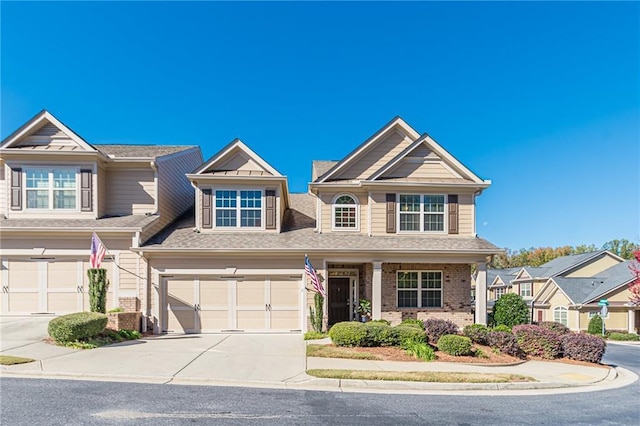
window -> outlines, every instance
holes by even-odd
[[[215,219],[216,227],[260,228],[262,225],[262,190],[215,190]]]
[[[77,186],[77,169],[57,169],[29,168],[24,171],[25,176],[26,206],[27,209],[38,209],[75,210],[77,207],[77,197],[78,193]]]
[[[501,296],[505,294],[505,288],[503,287],[499,287],[501,288],[495,288],[494,292],[495,296],[495,300],[499,299]]]
[[[442,307],[442,271],[397,271],[398,307],[435,308]]]
[[[445,228],[445,195],[430,195],[400,194],[399,199],[399,231],[406,231],[435,232],[444,232]]]
[[[565,307],[556,307],[553,311],[553,321],[556,322],[560,323],[566,326],[568,326],[568,309]]]
[[[475,302],[476,298],[476,291],[473,287],[471,290],[471,301],[472,303]]]
[[[530,283],[520,283],[520,296],[524,298],[527,297],[531,297],[532,295],[532,284]]]
[[[333,207],[333,225],[334,229],[345,230],[356,230],[359,228],[358,223],[358,205],[354,197],[350,195],[340,195],[334,200]]]
[[[590,319],[597,315],[601,315],[601,311],[589,311],[588,314],[588,318]],[[607,315],[601,318],[605,319],[608,319],[609,317],[609,313],[607,310]]]

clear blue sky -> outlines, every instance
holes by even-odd
[[[313,159],[339,159],[398,114],[420,132],[427,132],[478,175],[494,183],[478,200],[478,234],[501,247],[515,248],[603,243],[616,237],[640,242],[640,3],[501,3],[336,3],[119,2],[19,3],[2,1],[1,8],[1,135],[3,139],[41,109],[46,108],[91,143],[199,144],[206,158],[238,136],[287,177],[292,191],[305,192]]]

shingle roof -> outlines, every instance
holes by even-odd
[[[32,218],[8,219],[0,218],[0,229],[4,229],[9,230],[13,229],[30,230],[43,230],[57,228],[65,228],[77,230],[86,230],[110,228],[127,230],[128,229],[141,229],[159,218],[159,216],[153,215],[148,216],[144,215],[127,215],[125,216],[111,217],[96,219],[63,219],[49,218],[45,220],[38,218]]]
[[[571,298],[574,303],[582,304],[588,303],[597,298],[632,280],[635,277],[629,267],[631,262],[627,261],[613,266],[600,273],[595,277],[587,278],[573,278],[557,277],[553,278],[554,282]]]
[[[594,257],[606,252],[606,250],[601,250],[593,252],[584,253],[559,257],[548,262],[540,266],[548,269],[546,272],[547,276],[551,277],[555,275],[563,272],[586,261],[587,260]]]
[[[312,181],[315,181],[318,177],[323,175],[334,166],[340,161],[338,161],[312,160]]]
[[[151,145],[135,145],[113,144],[93,144],[93,146],[107,156],[114,158],[155,158],[194,148],[197,146],[185,146]]]
[[[515,274],[522,268],[519,267],[511,267],[513,268],[493,269],[487,269],[487,284],[491,285],[498,276],[501,279],[505,285],[510,285],[510,281],[515,278]]]

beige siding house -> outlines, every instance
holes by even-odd
[[[0,280],[3,290],[0,294],[0,314],[7,315],[42,313],[62,314],[88,309],[87,283],[88,255],[92,232],[97,233],[109,251],[102,266],[107,269],[110,282],[107,304],[109,309],[121,306],[134,310],[145,310],[147,299],[147,261],[133,250],[192,206],[193,190],[185,174],[196,168],[203,160],[198,146],[179,146],[95,145],[87,142],[47,111],[42,111],[0,144]]]

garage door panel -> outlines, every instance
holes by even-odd
[[[237,329],[254,330],[262,330],[266,329],[266,318],[265,309],[260,311],[237,311],[236,317],[237,325]]]
[[[39,293],[25,293],[11,292],[8,297],[9,307],[10,312],[16,314],[24,313],[26,314],[35,313],[40,311],[39,306]]]
[[[266,305],[265,288],[265,282],[264,278],[259,280],[249,280],[237,281],[236,288],[236,305],[239,307],[263,307]]]
[[[227,311],[229,303],[229,282],[225,280],[204,279],[200,279],[200,304],[202,309],[209,308],[221,308]]]
[[[273,306],[278,306],[298,308],[299,304],[299,293],[298,289],[299,285],[298,281],[289,280],[285,281],[274,281],[272,280],[270,284],[270,293],[271,299],[270,304]]]
[[[271,330],[293,330],[300,329],[299,321],[300,323],[299,315],[299,311],[277,311],[271,310]]]
[[[78,297],[77,292],[72,294],[68,293],[47,293],[47,311],[52,313],[61,314],[73,312],[78,312]]]
[[[201,331],[210,331],[221,330],[230,328],[229,321],[229,313],[227,309],[223,310],[204,310],[200,311],[200,325]]]
[[[72,289],[76,292],[79,285],[78,280],[78,263],[77,259],[72,261],[63,261],[49,262],[47,265],[47,287],[50,289]]]
[[[39,262],[29,261],[20,261],[10,260],[9,263],[8,279],[10,288],[12,290],[28,289],[32,290],[39,291]]]
[[[180,310],[174,309],[168,311],[168,325],[167,329],[170,331],[183,332],[196,332],[195,315],[195,311],[192,309],[184,310]]]
[[[183,305],[195,306],[195,299],[194,280],[186,280],[172,280],[168,282],[168,301],[170,305],[175,304],[176,306]]]

